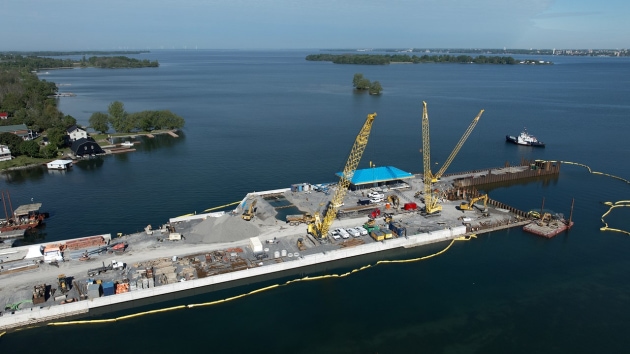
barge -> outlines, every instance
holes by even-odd
[[[4,286],[0,290],[0,301],[6,304],[20,304],[2,312],[0,319],[0,331],[58,321],[89,317],[123,309],[129,310],[141,304],[154,303],[227,288],[295,275],[307,275],[331,269],[349,261],[357,263],[385,256],[400,257],[408,250],[437,243],[446,244],[463,236],[523,225],[530,222],[523,213],[489,205],[486,211],[472,210],[463,212],[458,208],[461,200],[442,200],[443,210],[439,215],[426,217],[420,208],[405,208],[404,204],[422,204],[423,179],[420,174],[409,179],[374,188],[360,188],[348,191],[338,218],[334,220],[331,229],[361,227],[382,229],[385,236],[361,235],[339,240],[330,237],[319,239],[307,234],[307,224],[286,222],[286,215],[312,212],[330,200],[329,191],[338,187],[330,184],[325,191],[313,187],[300,190],[290,188],[250,193],[232,210],[170,218],[168,223],[158,228],[146,227],[144,232],[114,237],[108,234],[31,246],[16,247],[3,250],[4,261],[0,267],[0,278]],[[351,209],[371,191],[397,196],[372,205],[369,209],[343,213],[344,208]],[[34,287],[47,284],[43,303],[34,305],[25,301],[31,298]],[[52,256],[45,259],[41,249],[59,249],[62,253],[61,261]],[[60,274],[70,281],[66,292],[61,294],[57,284]],[[253,201],[257,201],[250,221],[242,217]],[[441,179],[439,184],[451,186],[457,175]],[[387,202],[392,199],[403,201],[395,206]],[[106,269],[95,274],[93,269]]]

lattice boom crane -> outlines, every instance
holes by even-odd
[[[315,214],[316,221],[308,225],[308,233],[318,238],[326,238],[328,233],[329,228],[336,217],[338,208],[342,203],[347,192],[350,183],[358,165],[367,144],[374,119],[377,115],[376,113],[366,115],[368,116],[356,139],[338,183],[338,187],[333,196],[331,201],[328,205],[322,221],[319,220],[319,214]]]

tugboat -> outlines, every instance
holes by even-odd
[[[506,135],[506,141],[511,142],[515,144],[528,146],[541,147],[545,147],[545,144],[542,142],[537,140],[537,138],[529,134],[525,128],[518,137],[513,136],[509,135]]]

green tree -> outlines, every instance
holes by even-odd
[[[66,134],[65,130],[63,130],[59,128],[51,128],[46,131],[46,132],[49,142],[49,144],[55,146],[55,148],[63,146],[65,142],[65,138]]]
[[[123,103],[119,101],[114,101],[108,106],[109,120],[114,130],[118,132],[124,132],[128,131],[126,119],[127,117],[127,112],[125,112]]]
[[[372,82],[369,88],[369,94],[374,95],[378,95],[381,93],[382,89],[382,87],[379,81],[376,81]]]
[[[20,146],[24,141],[18,136],[12,133],[4,132],[6,133],[0,133],[0,144],[8,146],[12,154],[12,155],[17,156],[21,154]]]
[[[61,119],[62,125],[62,127],[67,128],[77,124],[77,122],[75,118],[70,115],[66,115]]]
[[[356,89],[361,90],[365,90],[369,89],[370,85],[371,84],[369,79],[365,78],[363,78],[359,80],[356,86]]]
[[[31,157],[38,157],[40,156],[39,152],[40,148],[38,143],[32,140],[27,140],[29,141],[24,141],[20,146],[20,152],[24,155]]]
[[[94,112],[89,119],[89,123],[90,127],[94,129],[96,131],[100,132],[104,134],[109,130],[109,117],[107,114],[100,112]]]
[[[353,87],[357,87],[359,83],[364,77],[362,73],[355,73],[353,79]]]
[[[53,158],[57,156],[58,154],[58,148],[54,145],[49,143],[49,144],[44,147],[41,151],[42,156],[46,158]]]

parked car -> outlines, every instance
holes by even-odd
[[[359,232],[361,236],[365,236],[369,234],[368,233],[367,229],[366,229],[362,227],[356,227],[355,229]]]
[[[360,236],[360,232],[355,228],[347,228],[346,230],[350,235],[354,237],[358,237]]]
[[[383,202],[384,198],[380,197],[372,197],[370,200],[370,204],[374,204]]]
[[[373,192],[368,193],[368,197],[373,199],[376,198],[380,198],[384,199],[384,194],[382,193],[373,191]]]
[[[331,237],[335,240],[340,240],[341,238],[341,237],[337,231],[333,231],[331,234]]]
[[[347,239],[350,237],[349,233],[345,230],[341,228],[337,228],[339,229],[335,229],[335,233],[336,231],[342,238]]]

